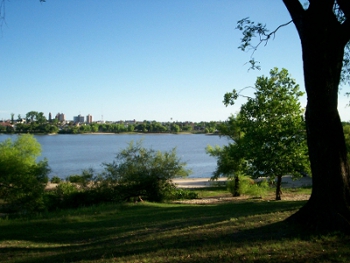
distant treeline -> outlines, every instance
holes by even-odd
[[[71,134],[94,133],[125,133],[129,132],[150,133],[176,133],[180,132],[203,133],[215,133],[220,122],[213,122],[215,121],[207,122],[194,123],[186,122],[174,122],[162,123],[154,121],[147,121],[131,123],[126,122],[106,123],[90,123],[92,124],[85,123],[63,122],[58,122],[56,119],[52,121],[42,120],[30,120],[22,122],[0,122],[0,133],[6,133],[10,134],[15,133],[25,133],[48,134]]]

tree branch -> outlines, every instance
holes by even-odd
[[[238,48],[245,52],[248,49],[252,49],[253,51],[251,55],[251,59],[249,62],[251,66],[250,69],[260,69],[259,62],[254,60],[253,56],[255,52],[263,42],[266,46],[271,37],[275,36],[277,31],[281,28],[290,24],[292,21],[279,25],[276,29],[269,33],[268,34],[269,30],[265,27],[267,26],[261,23],[257,23],[253,22],[247,17],[238,21],[236,29],[242,30],[243,37],[241,40],[241,44]],[[252,39],[258,36],[259,38],[257,45],[252,45]]]
[[[336,0],[337,3],[344,14],[346,17],[348,21],[350,18],[350,1],[344,0]]]
[[[350,18],[346,19],[344,23],[341,26],[345,42],[346,43],[350,41]]]
[[[345,0],[336,0],[337,6],[339,10],[339,12],[341,12],[342,21],[339,21],[343,23],[342,24],[341,26],[343,39],[345,42],[346,43],[348,43],[350,39],[350,2]]]

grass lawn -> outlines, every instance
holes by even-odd
[[[143,203],[115,205],[111,204],[71,210],[60,211],[18,218],[0,219],[0,262],[99,262],[221,262],[350,262],[350,238],[339,233],[325,234],[311,232],[287,224],[282,221],[300,208],[307,201],[270,201],[263,199],[202,205],[186,204],[169,204]]]

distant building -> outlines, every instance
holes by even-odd
[[[92,115],[88,114],[86,117],[86,122],[87,124],[91,124],[92,122]]]
[[[73,119],[74,123],[84,123],[84,116],[82,116],[79,114],[78,116],[74,116],[74,118]]]
[[[65,121],[65,115],[62,113],[57,113],[55,117],[59,122],[61,122]]]
[[[126,120],[125,119],[124,124],[128,125],[129,124],[136,124],[136,120],[135,119],[133,120]]]
[[[49,122],[52,122],[52,116],[50,111],[49,114]]]

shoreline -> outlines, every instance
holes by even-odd
[[[176,187],[181,188],[200,188],[211,187],[219,185],[225,185],[226,182],[228,178],[224,177],[222,177],[217,180],[213,181],[210,180],[210,178],[176,178],[172,180]],[[312,178],[310,177],[304,177],[297,179],[299,180],[294,180],[289,176],[283,176],[282,179],[282,184],[281,186],[285,188],[295,188],[311,186],[312,184]],[[55,188],[57,185],[49,182],[46,187],[47,190],[51,190]],[[258,181],[262,179],[260,178],[255,180]]]
[[[30,134],[40,136],[49,135],[47,136],[62,135],[126,135],[124,134],[131,135],[199,135],[216,136],[220,136],[220,134],[215,133],[211,133],[191,132],[180,132],[176,133],[162,132],[144,132],[146,133],[140,132],[122,132],[118,133],[104,132],[100,132],[80,133],[30,133],[19,133],[13,132],[15,133],[0,133],[0,135],[15,135]]]

